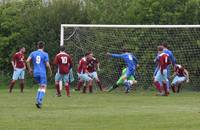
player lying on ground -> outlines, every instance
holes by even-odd
[[[131,87],[135,84],[137,84],[137,82],[134,77],[134,76],[127,77],[128,82],[126,83],[128,84],[125,84],[123,78],[126,73],[127,69],[128,68],[124,68],[122,71],[122,74],[118,80],[113,86],[109,88],[108,92],[110,92],[120,86],[120,85],[124,85],[125,91],[127,93],[130,91]]]
[[[103,87],[97,73],[97,71],[100,71],[99,65],[99,61],[95,58],[92,52],[91,53],[91,58],[89,59],[87,59],[87,69],[89,73],[89,75],[92,79],[96,81],[96,83],[98,86],[101,92],[102,90],[103,92]]]
[[[33,76],[35,80],[39,85],[39,87],[38,91],[36,95],[36,106],[37,108],[41,108],[42,106],[43,99],[45,95],[47,85],[46,68],[46,66],[49,70],[50,74],[50,76],[52,75],[52,71],[50,66],[49,61],[48,53],[44,52],[44,48],[45,44],[43,41],[39,41],[37,44],[38,50],[31,53],[28,58],[26,62],[27,62],[27,66],[30,74],[32,75],[32,69],[30,65],[31,60],[32,61],[33,67]]]
[[[61,95],[59,84],[60,81],[63,82],[64,86],[65,86],[66,94],[69,98],[70,94],[70,88],[69,83],[70,83],[69,79],[70,73],[69,74],[71,67],[72,69],[72,63],[71,56],[65,52],[65,48],[66,47],[62,46],[60,48],[60,53],[57,54],[54,60],[54,64],[57,66],[58,70],[55,76],[55,87],[57,91],[57,96],[60,97]]]
[[[176,60],[171,50],[167,49],[169,48],[166,42],[164,42],[160,45],[163,47],[163,52],[167,54],[168,54],[170,62],[172,63],[173,67],[175,66],[176,62]],[[167,86],[167,90],[169,93],[170,89],[170,65],[168,65],[167,68],[167,79],[168,77]],[[155,76],[159,69],[158,63],[157,63],[159,56],[158,55],[160,54],[157,54],[157,55],[154,61],[156,64],[156,68],[154,72],[154,76]]]
[[[13,73],[12,81],[10,83],[8,89],[9,87],[9,92],[11,93],[14,86],[16,82],[16,80],[20,79],[18,80],[20,80],[20,84],[21,92],[23,92],[24,86],[24,82],[25,70],[26,68],[24,55],[25,51],[25,49],[26,48],[22,47],[19,52],[15,53],[13,56],[12,61],[11,61],[14,72]]]
[[[167,72],[167,66],[172,63],[170,62],[169,58],[169,55],[165,53],[164,53],[163,49],[164,50],[163,46],[158,46],[158,55],[159,53],[158,58],[158,71],[155,76],[154,79],[154,84],[159,92],[157,95],[166,96],[170,95],[169,94],[169,91],[167,89],[167,85],[166,85],[168,81]]]
[[[173,92],[176,93],[176,92],[179,93],[181,88],[181,86],[186,80],[187,84],[189,81],[189,72],[182,66],[178,64],[176,64],[175,67],[175,72],[173,76],[175,76],[172,82],[171,87]]]
[[[89,92],[92,93],[93,89],[92,91],[92,83],[93,79],[89,76],[89,73],[87,69],[87,63],[88,65],[87,60],[87,59],[91,59],[92,58],[91,56],[91,52],[87,52],[89,53],[86,53],[84,57],[80,59],[77,71],[78,77],[78,82],[77,89],[75,90],[80,91],[81,87],[85,82],[86,84],[85,86],[84,84],[83,93],[86,93],[87,88],[89,88]]]
[[[130,53],[129,52],[128,50],[124,49],[123,52],[123,54],[112,54],[108,52],[107,55],[112,56],[114,58],[122,58],[124,61],[127,67],[127,69],[125,75],[123,75],[121,79],[122,79],[125,85],[127,85],[126,89],[127,88],[130,88],[131,87],[133,83],[128,81],[128,79],[127,78],[132,76],[134,77],[137,65],[138,66],[139,66],[138,63],[138,61],[134,55]],[[131,90],[127,89],[126,92],[128,92]],[[117,86],[113,87],[116,88],[116,87]]]

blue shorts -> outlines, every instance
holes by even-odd
[[[130,70],[130,69],[127,68],[125,76],[128,77],[134,76],[135,74],[135,69]]]
[[[185,81],[186,79],[186,77],[182,76],[183,77],[177,76],[176,75],[172,82],[172,84],[177,85],[179,83],[181,83]]]
[[[64,74],[56,73],[55,77],[55,81],[62,81],[64,84],[69,83],[69,74]]]
[[[83,74],[79,74],[78,72],[78,78],[83,81],[89,81],[93,79],[87,74],[85,73]]]
[[[98,80],[98,76],[96,70],[95,72],[89,73],[89,77],[91,77],[93,79]]]
[[[24,68],[16,68],[13,73],[12,79],[14,80],[23,79],[24,79],[25,73],[25,72]]]
[[[38,75],[34,75],[34,78],[37,83],[42,86],[42,85],[47,86],[47,80],[46,75],[44,76]]]
[[[168,82],[167,69],[165,69],[163,70],[163,74],[161,74],[161,70],[159,69],[156,74],[155,79],[155,81],[159,81],[157,82],[162,83],[164,81]]]

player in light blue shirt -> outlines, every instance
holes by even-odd
[[[112,54],[108,52],[107,55],[109,55],[113,57],[114,58],[119,58],[123,59],[127,67],[127,69],[126,74],[121,78],[124,80],[124,84],[126,87],[126,93],[130,91],[130,86],[133,84],[130,84],[128,80],[127,79],[127,78],[133,76],[134,78],[136,67],[140,66],[138,65],[138,61],[137,59],[134,55],[130,53],[125,49],[122,51],[125,53],[119,54]],[[114,89],[118,87],[119,86],[114,85],[113,88]]]
[[[33,74],[35,81],[39,84],[39,88],[36,97],[36,104],[37,108],[41,108],[43,99],[44,98],[47,84],[46,70],[46,66],[48,68],[50,72],[50,76],[52,75],[51,66],[50,68],[48,53],[44,52],[44,47],[45,43],[43,41],[39,41],[37,45],[38,49],[38,50],[31,52],[31,53],[28,58],[26,62],[27,62],[27,66],[30,74],[31,73],[32,75],[32,68],[30,67],[30,63],[32,60],[33,68]]]

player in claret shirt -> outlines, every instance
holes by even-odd
[[[99,61],[94,57],[92,51],[91,53],[91,58],[89,59],[87,59],[87,69],[89,73],[89,76],[96,81],[96,82],[99,87],[100,91],[103,91],[103,88],[101,83],[98,77],[97,72],[98,71],[100,71],[99,66]]]
[[[72,63],[71,56],[65,52],[65,48],[66,47],[62,46],[60,48],[60,53],[57,54],[54,60],[54,64],[57,65],[58,69],[58,70],[55,76],[55,87],[57,91],[57,96],[60,97],[61,95],[59,84],[60,81],[62,81],[65,87],[66,91],[66,94],[69,98],[70,94],[69,79],[69,74],[70,70],[72,67]]]
[[[18,80],[19,78],[20,82],[21,92],[23,92],[24,86],[24,82],[25,70],[26,68],[24,55],[25,51],[25,49],[26,48],[22,47],[19,52],[15,53],[13,56],[12,61],[11,61],[14,72],[13,75],[12,80],[9,85],[9,92],[11,93],[17,79]]]
[[[79,79],[77,87],[77,89],[75,90],[80,91],[81,86],[85,83],[88,85],[86,86],[84,86],[83,91],[83,93],[86,93],[86,89],[89,88],[90,93],[92,93],[92,79],[89,75],[89,73],[87,69],[87,64],[88,66],[87,60],[92,58],[91,56],[91,52],[87,52],[89,53],[86,53],[84,57],[79,60],[79,63],[77,71],[78,75],[78,81]]]
[[[169,91],[167,89],[168,76],[167,75],[167,68],[169,64],[171,64],[170,60],[169,59],[169,55],[163,52],[164,49],[163,46],[158,46],[158,70],[156,74],[154,79],[154,83],[157,89],[160,93],[158,95],[164,96],[168,96],[169,95]],[[164,91],[163,93],[162,89],[163,87]]]
[[[176,64],[175,67],[175,72],[173,76],[175,76],[172,82],[171,87],[173,92],[176,93],[176,92],[179,93],[181,88],[181,86],[186,80],[187,84],[189,81],[189,72],[182,66],[178,64]]]

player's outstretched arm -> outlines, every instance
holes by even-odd
[[[186,78],[186,81],[188,84],[189,80],[189,73],[185,68],[184,71],[186,75],[185,74]]]

